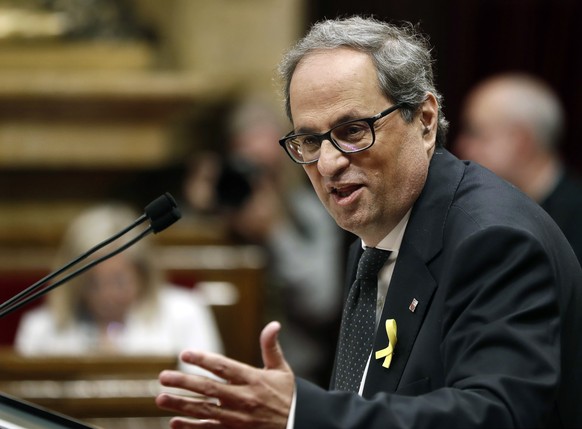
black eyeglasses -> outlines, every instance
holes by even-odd
[[[328,140],[342,153],[347,154],[360,152],[370,148],[375,143],[375,136],[374,123],[378,120],[388,115],[401,107],[403,103],[398,103],[383,111],[369,118],[358,119],[349,121],[335,126],[325,133],[318,134],[306,133],[293,134],[291,132],[278,141],[293,161],[300,164],[309,164],[318,161],[320,154],[321,146],[324,140]]]

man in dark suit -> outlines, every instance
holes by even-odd
[[[375,280],[350,283],[330,392],[293,376],[276,339],[281,326],[275,321],[266,326],[260,338],[265,368],[257,369],[219,355],[198,351],[185,351],[181,357],[185,362],[202,366],[227,382],[166,370],[159,376],[162,384],[202,394],[204,399],[165,393],[156,398],[158,406],[204,420],[194,421],[179,417],[171,422],[173,428],[434,428],[581,427],[582,379],[581,375],[582,271],[570,246],[551,218],[525,195],[480,166],[458,160],[443,147],[447,124],[441,112],[440,96],[434,87],[429,46],[413,29],[356,17],[317,24],[286,56],[280,68],[286,85],[287,109],[295,129],[279,141],[293,160],[302,164],[319,197],[339,225],[361,238],[352,247],[348,262],[348,278],[353,281],[362,249],[373,247],[391,252]],[[360,310],[370,302],[372,284],[375,310]],[[372,338],[364,334],[371,311]],[[365,300],[354,305],[356,289]],[[348,348],[359,341],[370,346]]]

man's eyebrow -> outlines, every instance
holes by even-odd
[[[350,121],[355,120],[361,119],[369,117],[355,110],[350,110],[352,111],[344,112],[333,121],[330,128],[337,126]],[[329,127],[322,131],[316,131],[315,128],[308,126],[304,126],[298,128],[294,130],[294,134],[304,134],[302,133],[317,134],[329,131]]]

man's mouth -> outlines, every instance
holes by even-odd
[[[342,199],[346,198],[350,196],[357,190],[361,188],[361,185],[348,185],[346,186],[336,187],[332,187],[331,191],[332,192],[330,193],[338,198]]]

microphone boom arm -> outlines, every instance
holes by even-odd
[[[75,259],[69,262],[57,270],[44,277],[6,301],[0,305],[0,318],[4,314],[3,310],[41,287],[42,285],[56,277],[68,269],[89,257],[94,253],[117,239],[129,231],[147,220],[147,216],[143,213],[136,221],[113,236],[93,247]]]
[[[40,290],[36,290],[31,289],[32,287],[27,288],[25,292],[28,292],[28,296],[19,300],[15,300],[15,297],[1,305],[0,318],[1,318],[45,294],[75,277],[83,273],[98,264],[120,253],[133,245],[149,234],[153,232],[152,226],[150,226],[128,242],[116,249],[96,259],[76,270],[52,284]],[[38,286],[36,289],[41,286],[44,282],[37,282]],[[97,247],[102,248],[104,244]],[[78,258],[78,261],[85,258]],[[16,296],[22,296],[22,293],[21,293]],[[66,265],[71,267],[71,264]],[[55,276],[51,276],[53,279]]]
[[[107,259],[120,253],[151,233],[158,233],[180,219],[181,215],[175,200],[170,193],[167,192],[154,200],[146,206],[142,215],[130,225],[111,237],[98,244],[81,255],[17,294],[0,305],[0,318],[20,308],[24,305],[50,291]],[[151,224],[134,238],[116,249],[96,259],[67,275],[49,286],[42,288],[46,283],[87,258],[102,248],[116,240],[148,219]]]

